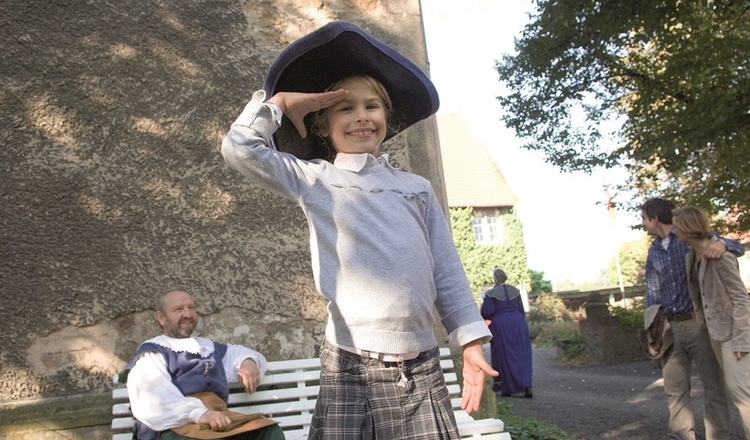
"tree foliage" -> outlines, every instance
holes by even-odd
[[[529,282],[526,252],[521,223],[515,213],[508,213],[500,216],[505,232],[506,241],[499,245],[491,246],[477,244],[474,238],[471,223],[473,216],[473,208],[450,208],[450,215],[453,238],[464,266],[471,289],[478,301],[483,287],[493,284],[492,275],[492,269],[497,266],[502,267],[508,276],[509,284],[528,287]]]
[[[744,163],[750,152],[750,4],[746,1],[718,0],[688,1],[676,0],[536,0],[536,11],[516,43],[517,54],[504,56],[496,65],[500,79],[509,91],[498,98],[505,112],[502,120],[520,136],[528,140],[524,147],[544,152],[548,161],[567,171],[619,166],[627,167],[631,178],[622,186],[635,188],[642,198],[657,195],[670,198],[680,203],[698,204],[711,212],[734,212],[735,228],[750,229],[750,170]]]
[[[624,285],[640,285],[645,284],[645,267],[648,249],[652,240],[645,234],[639,239],[624,243],[617,251]],[[619,284],[617,272],[617,264],[613,256],[601,274],[607,286],[615,286]]]
[[[553,292],[553,286],[551,281],[544,279],[544,272],[541,271],[529,270],[530,281],[531,285],[531,289],[529,293],[539,294],[544,293],[549,293]]]

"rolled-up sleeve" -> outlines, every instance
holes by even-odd
[[[261,377],[264,376],[268,368],[268,364],[265,358],[261,353],[240,345],[227,344],[227,351],[223,360],[223,364],[228,382],[233,383],[238,382],[238,371],[241,364],[245,359],[252,359],[258,367]]]

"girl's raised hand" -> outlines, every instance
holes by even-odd
[[[317,111],[331,106],[341,101],[348,92],[347,90],[341,89],[333,91],[318,93],[280,92],[267,101],[277,105],[280,109],[292,122],[302,138],[307,137],[307,131],[303,119],[309,113]]]

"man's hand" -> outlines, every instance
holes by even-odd
[[[304,124],[304,117],[308,114],[331,106],[343,100],[348,91],[340,88],[339,90],[321,93],[280,92],[267,101],[277,105],[280,109],[292,122],[302,138],[307,137],[307,130]]]
[[[481,340],[474,340],[463,347],[463,388],[461,408],[465,410],[469,413],[478,410],[482,395],[484,386],[485,373],[493,377],[499,376],[498,372],[492,369],[485,359]]]
[[[719,240],[711,240],[707,246],[704,252],[704,256],[709,259],[719,259],[727,250],[726,244]]]
[[[254,360],[248,358],[243,361],[240,366],[238,372],[239,380],[248,394],[253,393],[257,388],[260,382],[260,372]]]
[[[216,411],[208,410],[201,416],[199,421],[201,424],[205,424],[209,425],[212,431],[224,431],[230,425],[231,421],[230,417],[225,413],[220,411]]]

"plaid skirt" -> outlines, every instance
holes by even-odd
[[[400,363],[382,361],[354,354],[324,342],[321,348],[321,385],[308,436],[308,440],[458,440],[459,436],[450,398],[439,361],[439,353],[437,348],[420,353],[417,358]]]

